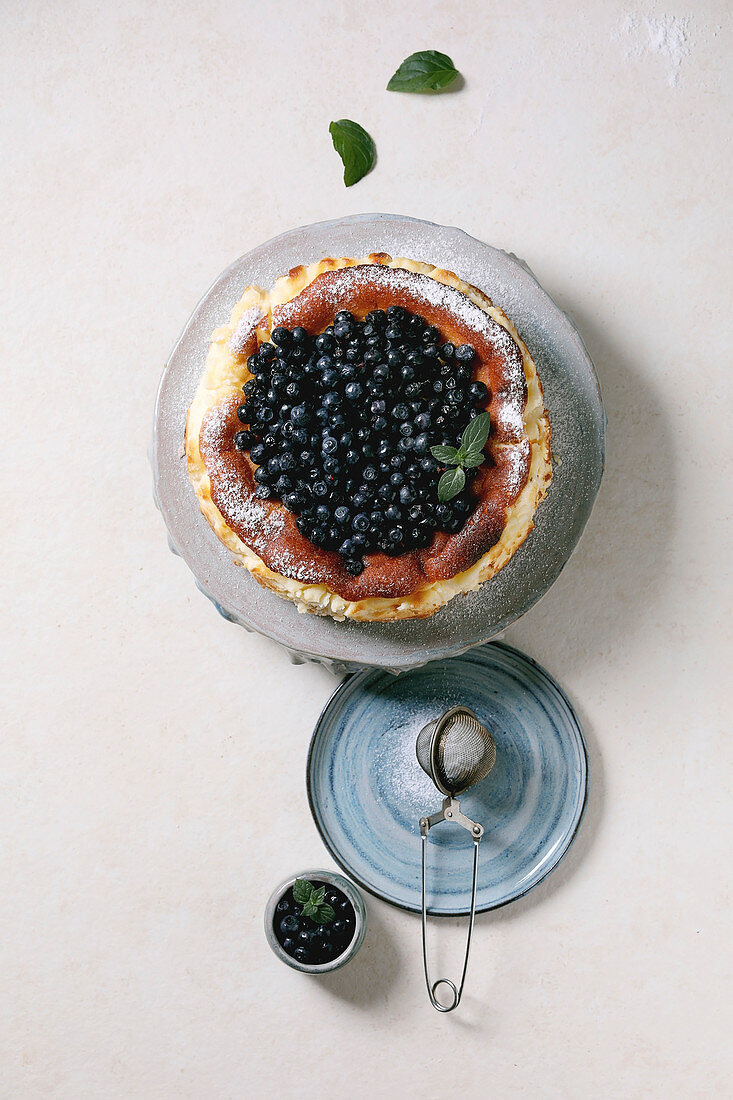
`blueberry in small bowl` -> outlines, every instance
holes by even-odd
[[[329,871],[311,870],[285,880],[271,895],[265,910],[265,934],[274,953],[294,969],[310,973],[325,973],[339,968],[351,959],[360,948],[366,929],[366,909],[361,895],[354,885],[342,875]]]

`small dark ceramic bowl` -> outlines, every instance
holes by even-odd
[[[352,882],[339,873],[319,869],[303,871],[284,880],[271,895],[266,906],[264,918],[265,935],[272,950],[281,960],[294,969],[307,973],[319,974],[333,971],[340,968],[352,959],[361,946],[366,931],[367,917],[366,908],[361,894]],[[293,885],[298,878],[331,886],[342,893],[353,906],[355,921],[355,930],[350,942],[340,954],[322,963],[312,964],[300,961],[285,951],[276,934],[274,927],[274,920],[278,903]]]

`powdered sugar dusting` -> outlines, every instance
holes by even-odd
[[[338,269],[338,278],[330,280],[321,279],[310,285],[319,303],[325,304],[336,313],[347,302],[358,297],[360,293],[377,287],[381,292],[398,302],[405,293],[412,295],[425,305],[445,312],[477,336],[490,340],[496,351],[504,355],[509,363],[518,365],[518,377],[522,377],[521,356],[517,356],[517,345],[508,331],[461,291],[424,274],[377,264],[366,264]],[[278,322],[286,326],[296,318],[302,306],[297,297],[290,302],[277,307],[274,311]]]
[[[277,545],[268,547],[268,567],[281,575],[304,582],[313,582],[313,562],[297,556],[286,546]]]
[[[228,453],[220,449],[216,444],[228,419],[229,411],[226,405],[218,405],[211,410],[204,423],[201,442],[207,447],[207,467],[212,483],[216,488],[216,504],[229,526],[246,533],[244,541],[254,549],[260,541],[264,543],[281,532],[286,521],[279,510],[266,508],[257,498],[252,497],[247,487],[237,474],[235,465],[228,459]]]
[[[264,315],[259,307],[253,305],[243,313],[231,338],[228,345],[230,350],[233,354],[242,354],[250,341]]]
[[[518,496],[526,481],[531,453],[529,441],[525,440],[518,444],[508,445],[501,445],[500,451],[501,459],[501,470],[506,488],[505,490],[512,500]]]

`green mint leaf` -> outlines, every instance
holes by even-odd
[[[464,470],[460,466],[455,468],[448,470],[442,475],[438,483],[438,498],[440,502],[445,502],[456,496],[465,486],[466,478]]]
[[[309,902],[313,891],[313,886],[309,881],[297,878],[293,886],[293,894],[294,900],[297,904],[302,906]]]
[[[344,183],[348,187],[359,181],[373,167],[376,157],[375,145],[371,137],[360,125],[349,119],[341,119],[330,123],[329,130],[334,146],[344,165]]]
[[[301,915],[308,917],[314,918],[318,912],[318,906],[314,905],[312,902],[308,902],[303,906]]]
[[[314,890],[311,899],[311,903],[317,906],[322,905],[324,901],[326,892],[326,887],[322,885],[318,890]]]
[[[462,435],[459,451],[464,454],[478,449],[483,450],[489,435],[491,421],[489,412],[482,412],[471,420]]]
[[[455,447],[442,445],[431,446],[431,454],[440,464],[459,464],[458,451]]]
[[[465,468],[470,468],[480,466],[483,462],[486,456],[483,448],[476,447],[467,450],[461,454],[459,449],[459,453],[461,460],[460,464]]]
[[[319,906],[316,914],[313,919],[319,924],[325,924],[333,922],[335,918],[335,911],[331,905],[327,904],[324,904]]]
[[[432,50],[415,52],[405,59],[388,82],[387,90],[418,93],[438,92],[450,85],[459,75],[451,59],[445,54]]]

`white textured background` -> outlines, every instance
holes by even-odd
[[[730,663],[728,559],[724,524],[730,496],[730,10],[724,1],[634,9],[615,2],[414,3],[68,2],[5,0],[0,4],[2,373],[3,697],[0,749],[0,1096],[16,1098],[438,1097],[649,1098],[730,1096],[727,895],[729,873]],[[507,633],[565,684],[587,727],[594,781],[585,827],[562,867],[528,898],[480,921],[464,1005],[443,1019],[427,1005],[419,956],[419,921],[370,899],[371,931],[357,961],[320,982],[288,971],[269,953],[260,926],[269,889],[290,870],[327,861],[307,811],[303,767],[313,721],[334,684],[324,669],[291,666],[283,652],[221,620],[171,554],[151,498],[146,452],[156,385],[166,355],[201,292],[235,256],[295,224],[378,209],[449,223],[526,258],[550,293],[577,319],[600,373],[610,421],[608,469],[597,507],[576,556],[544,601]],[[424,47],[448,51],[466,77],[461,90],[435,98],[388,95],[383,86],[404,55]],[[326,127],[337,116],[355,117],[375,136],[380,161],[367,179],[345,191]],[[439,959],[455,970],[463,928],[442,922]]]

